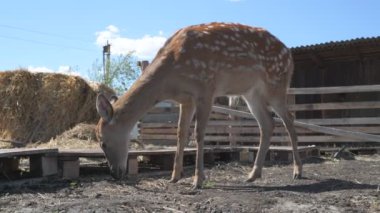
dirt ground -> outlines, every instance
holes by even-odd
[[[368,156],[357,156],[355,160],[338,160],[316,159],[304,164],[304,178],[299,180],[292,180],[292,165],[267,165],[263,172],[263,178],[253,183],[243,182],[251,169],[250,165],[237,162],[219,163],[207,168],[206,173],[208,179],[204,184],[203,189],[190,191],[193,167],[186,168],[186,177],[175,184],[167,183],[171,172],[146,172],[122,181],[115,181],[105,172],[87,173],[77,180],[62,180],[58,179],[38,180],[1,181],[0,186],[0,212],[380,212],[380,154]]]

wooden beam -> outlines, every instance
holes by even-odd
[[[380,125],[380,117],[361,117],[359,118],[345,118],[311,119],[300,119],[296,121],[307,123],[312,123],[316,125],[332,126],[333,125]],[[241,126],[258,126],[257,122],[255,121],[253,117],[250,113],[246,112],[248,116],[240,116],[245,118],[249,118],[252,120],[229,121],[225,120],[217,121],[209,121],[207,126],[224,126],[228,125],[240,127]],[[177,123],[140,123],[139,126],[141,128],[177,128]],[[191,126],[194,127],[194,122]]]
[[[379,108],[380,110],[380,101],[369,101],[367,102],[351,102],[331,103],[321,103],[305,104],[301,104],[289,105],[289,110],[294,111],[302,111],[323,110],[338,110],[349,109],[374,109]]]
[[[351,138],[349,139],[334,135],[312,135],[308,136],[302,135],[298,137],[298,142],[303,143],[332,143],[365,142],[369,141],[366,139]],[[174,135],[140,135],[140,139],[145,140],[167,140],[176,141],[176,136]],[[260,139],[260,136],[235,136],[233,139],[240,143],[249,142],[254,142],[259,143]],[[206,135],[204,138],[205,141],[230,142],[231,138],[230,136],[214,136]],[[271,142],[280,143],[289,143],[289,139],[288,136],[271,136]],[[192,141],[195,138],[191,138]]]
[[[345,93],[351,93],[372,92],[380,92],[380,84],[378,85],[370,85],[350,86],[330,87],[324,87],[296,88],[289,88],[288,90],[288,94],[298,95],[315,94],[324,94]]]
[[[297,121],[294,121],[294,125],[297,126],[311,130],[317,132],[339,136],[347,138],[357,139],[361,140],[365,140],[373,142],[380,142],[380,136],[378,135],[369,134],[355,131],[350,131],[336,128],[320,126],[308,123],[301,122]]]
[[[0,157],[17,157],[35,155],[53,155],[51,156],[57,155],[58,151],[58,149],[56,148],[13,148],[11,149],[0,149]]]
[[[380,136],[363,133],[354,131],[351,131],[340,129],[329,127],[320,126],[313,124],[298,121],[294,121],[294,125],[299,127],[306,128],[310,130],[322,133],[340,136],[348,138],[358,139],[371,141],[374,142],[380,142]],[[221,113],[223,112],[246,118],[253,118],[252,114],[250,113],[236,110],[218,106],[213,106],[213,110]],[[282,122],[282,120],[278,118],[274,118],[276,122]],[[380,120],[379,118],[376,119]]]
[[[207,126],[206,130],[206,134],[226,134],[230,133],[241,134],[259,134],[260,132],[259,127],[244,127],[232,126],[232,128],[225,126]],[[337,128],[352,131],[358,131],[366,133],[376,134],[380,134],[380,127],[378,126],[332,126],[333,128]],[[150,135],[161,134],[173,135],[177,135],[177,128],[143,128],[140,130],[140,134]],[[286,129],[282,126],[276,126],[274,130],[274,134],[286,134]],[[297,134],[311,134],[315,132],[304,128],[297,127]],[[191,132],[194,132],[194,129],[191,129]]]

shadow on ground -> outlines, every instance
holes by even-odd
[[[348,190],[371,189],[376,190],[378,187],[378,185],[366,184],[362,184],[350,181],[343,180],[337,179],[326,179],[316,183],[296,185],[276,186],[269,186],[247,185],[243,186],[239,185],[215,185],[209,188],[225,190],[238,191],[250,192],[250,191],[254,192],[261,191],[279,191],[277,190],[284,191],[300,192],[309,193],[319,193],[333,191]]]

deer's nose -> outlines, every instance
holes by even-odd
[[[114,179],[119,180],[123,178],[124,176],[124,172],[121,168],[117,167],[113,168],[111,168],[111,175]]]

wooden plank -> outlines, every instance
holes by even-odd
[[[290,146],[271,146],[270,145],[269,150],[276,151],[292,151],[292,147]],[[311,150],[317,149],[317,147],[313,145],[309,146],[298,146],[297,149],[298,151],[302,151]],[[244,150],[246,149],[251,150],[256,150],[256,151],[260,148],[257,146],[239,146],[236,148]]]
[[[142,123],[142,122],[138,124],[138,127],[141,128],[173,128],[177,127],[177,123]]]
[[[379,92],[380,90],[380,85],[360,85],[358,86],[349,86],[329,87],[320,87],[300,88],[289,88],[288,90],[288,94],[298,95],[315,94],[324,94],[345,93],[352,93],[373,92]]]
[[[303,111],[324,110],[336,110],[357,109],[373,109],[380,108],[380,101],[372,101],[368,102],[352,102],[332,103],[319,103],[305,104],[301,104],[289,105],[289,110],[294,111]]]
[[[42,169],[42,176],[56,175],[58,172],[58,161],[57,156],[43,156],[41,157]]]
[[[164,114],[148,114],[144,116],[140,119],[140,122],[151,122],[155,123],[164,122],[171,122],[176,123],[178,120],[178,114],[166,113]]]
[[[299,119],[298,121],[302,122],[309,123],[324,125],[345,125],[376,124],[380,124],[380,118],[376,117],[364,117],[362,118],[338,118],[310,119]],[[254,119],[253,115],[251,113],[243,111],[231,109],[228,108],[223,106],[213,106],[212,110],[215,111],[222,113],[230,114],[244,118],[253,119]],[[246,124],[247,127],[250,124],[256,122],[247,121],[242,122],[242,124]],[[224,121],[230,125],[234,125],[234,123],[229,123],[228,121]],[[275,120],[278,122],[283,122],[278,119]]]
[[[54,148],[13,148],[11,149],[0,149],[0,157],[17,157],[33,155],[50,154],[52,154],[53,155],[58,153],[58,149]]]
[[[252,119],[254,118],[252,114],[251,113],[238,110],[228,108],[224,106],[221,106],[217,105],[212,107],[212,111],[216,112],[223,113],[240,117],[244,118],[248,118]]]
[[[36,175],[40,176],[44,176],[55,175],[58,173],[57,160],[57,156],[49,156],[31,155],[29,161],[30,159],[30,172]]]
[[[361,117],[359,118],[334,118],[314,119],[299,119],[298,121],[302,123],[311,123],[317,125],[324,125],[328,126],[335,125],[379,125],[380,123],[380,118],[376,117]]]
[[[79,177],[80,169],[80,164],[79,159],[75,159],[73,160],[69,160],[61,161],[62,167],[62,178],[67,179],[75,179]]]
[[[298,142],[301,143],[329,143],[334,142],[338,143],[342,142],[346,143],[347,142],[368,142],[366,141],[362,141],[358,139],[348,139],[336,136],[328,135],[324,135],[320,136],[299,136],[298,138]],[[271,138],[271,142],[279,143],[280,142],[289,142],[290,144],[289,138],[286,136],[274,136]],[[247,137],[243,137],[235,139],[241,142],[259,142],[259,137],[253,137],[249,136]]]
[[[355,151],[366,150],[380,150],[380,146],[360,146],[358,147],[346,147],[345,150]],[[342,148],[340,147],[320,147],[320,150],[323,151],[329,152],[338,151]]]
[[[317,136],[299,136],[298,138],[298,142],[304,142],[309,143],[316,142],[320,143],[341,142],[368,142],[368,140],[355,138],[351,138],[349,139],[337,136],[331,135],[321,135]],[[140,139],[145,140],[176,140],[176,136],[174,135],[142,135],[141,134]],[[260,141],[260,137],[258,136],[235,136],[234,139],[239,142],[258,142]],[[206,135],[204,139],[206,141],[228,142],[232,139],[231,138],[230,136],[210,136]],[[271,142],[289,142],[289,140],[288,136],[272,136],[271,138]],[[191,138],[192,141],[195,138]]]
[[[73,158],[83,157],[92,158],[105,157],[103,151],[100,149],[60,149],[58,155],[61,158]],[[176,149],[176,147],[172,147],[174,148],[161,149],[157,150],[131,150],[129,151],[129,155],[134,155],[132,156],[141,155],[158,155],[171,154],[175,153]],[[196,148],[185,148],[184,152],[189,154],[194,152],[195,154]],[[206,148],[205,147],[205,152],[210,150],[212,149]]]
[[[208,122],[209,127],[210,126],[234,126],[258,126],[257,122],[254,120],[238,120],[234,121],[222,120],[212,120]],[[141,128],[173,128],[177,127],[177,123],[140,123],[139,126]],[[194,123],[192,123],[191,126],[194,127]]]
[[[323,133],[328,134],[336,135],[344,137],[356,139],[360,139],[375,142],[380,142],[380,136],[376,135],[372,135],[364,133],[344,130],[335,128],[319,126],[310,123],[298,121],[294,121],[294,125],[300,127],[306,128],[310,130]],[[216,111],[223,112],[233,114],[237,116],[248,117],[253,117],[250,113],[231,109],[223,107],[217,106],[213,106],[213,110],[218,110]],[[380,124],[380,119],[378,118],[342,118],[338,120],[341,122],[345,122],[345,124],[351,124],[350,122],[359,120],[363,122],[364,119],[365,123],[366,124],[374,124],[370,121],[377,123],[375,124]],[[281,119],[275,118],[276,123],[277,122],[282,122]],[[333,120],[331,119],[320,119],[325,122],[330,120],[331,121]],[[315,120],[317,119],[312,119]]]
[[[380,118],[376,117],[362,117],[358,118],[336,118],[314,119],[299,119],[296,121],[307,123],[312,123],[316,125],[324,125],[328,126],[335,125],[380,125]],[[210,126],[258,126],[257,122],[253,120],[241,120],[239,121],[209,121],[208,124]],[[177,128],[177,123],[140,123],[139,128]],[[250,116],[250,119],[253,119],[253,117],[250,113],[246,113],[245,117],[246,116]],[[277,119],[277,122],[281,122],[281,121]],[[192,125],[194,128],[194,123]]]
[[[301,127],[306,128],[310,130],[323,133],[328,134],[345,137],[346,138],[362,140],[363,141],[380,142],[380,136],[378,135],[374,135],[360,132],[352,131],[341,129],[329,127],[320,126],[312,124],[300,122],[298,121],[294,121],[294,125]]]
[[[293,161],[292,148],[289,146],[271,146],[268,151],[266,158],[266,160],[275,161],[282,161],[291,162]],[[314,146],[310,146],[308,147],[299,147],[297,151],[299,153],[302,160],[311,157],[316,157],[320,156],[320,149]],[[244,149],[241,145],[239,148],[241,148],[240,155],[240,160],[246,161],[248,162],[252,162],[254,161],[254,157],[258,150],[258,147],[244,147]]]
[[[208,126],[206,129],[206,134],[226,134],[230,133],[243,134],[259,134],[260,132],[259,127],[237,127],[217,126]],[[380,134],[380,126],[332,126],[330,127],[337,128],[352,131],[359,131],[365,133]],[[140,134],[166,134],[177,135],[177,128],[140,128]],[[297,127],[296,130],[297,134],[315,134],[315,132],[308,129]],[[274,134],[286,134],[285,127],[279,126],[274,128]],[[190,132],[192,133],[194,129],[191,129]]]
[[[128,175],[134,175],[138,174],[138,162],[137,157],[129,157],[128,160]]]
[[[101,158],[105,157],[104,152],[100,149],[59,149],[58,155],[60,158],[64,157],[68,158],[73,157],[80,157],[97,158]]]

